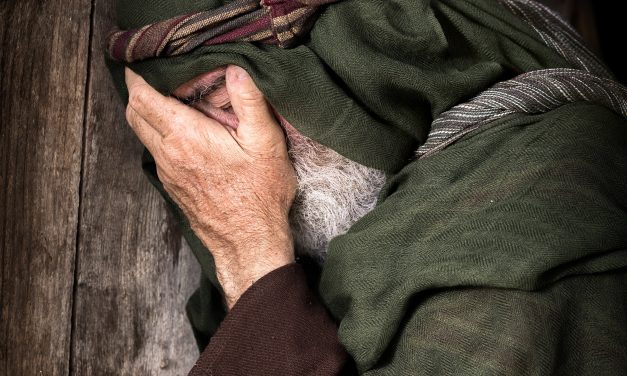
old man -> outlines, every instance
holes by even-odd
[[[545,8],[526,0],[423,1],[215,1],[211,4],[183,1],[167,4],[147,0],[119,3],[119,29],[109,39],[112,73],[128,90],[127,119],[148,151],[143,166],[179,217],[187,238],[203,268],[203,284],[187,305],[202,353],[192,375],[408,374],[622,374],[627,367],[626,287],[627,257],[627,92],[582,44],[573,30]]]

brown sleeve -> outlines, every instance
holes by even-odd
[[[337,328],[322,305],[308,286],[304,271],[299,264],[290,264],[273,271],[259,280],[244,293],[226,317],[195,365],[190,372],[189,376],[214,375],[227,376],[236,375],[338,375],[348,361],[348,356],[337,338]]]

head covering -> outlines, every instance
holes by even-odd
[[[143,60],[129,65],[163,93],[168,94],[179,85],[200,74],[227,64],[237,64],[248,71],[276,111],[305,135],[362,164],[393,174],[415,158],[415,151],[425,140],[435,117],[498,82],[523,72],[550,67],[569,67],[562,57],[538,40],[533,29],[523,24],[510,12],[491,0],[476,0],[471,2],[410,0],[372,1],[345,0],[323,7],[308,36],[301,36],[299,45],[286,49],[271,45],[255,43],[229,43],[199,47],[184,55]],[[225,5],[222,1],[196,1],[118,0],[118,28],[128,30],[187,14],[212,10]],[[124,92],[122,64],[110,60],[109,64],[122,92]]]
[[[298,36],[307,32],[313,21],[317,8],[321,5],[338,1],[336,0],[237,0],[223,6],[209,10],[172,18],[129,30],[115,30],[108,36],[107,45],[109,55],[115,60],[128,63],[154,57],[180,55],[188,52],[201,45],[211,45],[239,41],[250,42],[257,41],[287,47],[295,43]]]

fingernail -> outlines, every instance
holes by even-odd
[[[235,78],[240,81],[249,79],[250,76],[248,74],[246,70],[238,66],[233,66],[233,68],[232,68]]]

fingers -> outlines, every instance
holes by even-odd
[[[171,122],[165,120],[168,118],[163,113],[164,108],[172,104],[171,102],[165,103],[167,98],[164,97],[153,88],[140,76],[128,68],[125,68],[125,79],[129,95],[128,107],[130,108],[143,119],[148,121],[141,122],[137,122],[134,129],[138,135],[150,133],[141,127],[147,126],[152,128],[162,136],[167,136],[172,130]]]
[[[166,97],[153,88],[141,77],[128,68],[125,68],[125,78],[129,94],[129,101],[128,106],[130,107],[145,120],[147,124],[160,134],[162,137],[166,137],[178,128],[186,126],[190,126],[194,124],[192,120],[199,120],[199,113],[195,110],[181,103],[177,100],[172,98]],[[137,125],[142,127],[143,123]]]
[[[150,142],[150,138],[155,138],[155,134],[162,138],[166,138],[175,133],[180,134],[187,132],[193,133],[202,128],[203,134],[217,136],[224,133],[222,124],[206,116],[201,112],[180,102],[176,99],[164,96],[154,89],[141,77],[127,67],[124,72],[129,93],[129,102],[127,108],[127,118],[138,119],[132,124],[135,132],[142,141]]]
[[[127,106],[126,113],[126,117],[131,127],[139,139],[154,157],[157,155],[158,147],[161,141],[161,135],[136,112],[131,106]]]
[[[276,121],[262,93],[257,87],[252,79],[244,69],[238,66],[230,65],[226,71],[226,84],[232,107],[239,121],[238,123],[237,134],[241,136],[251,135],[252,137],[263,135],[274,127],[279,129]]]

